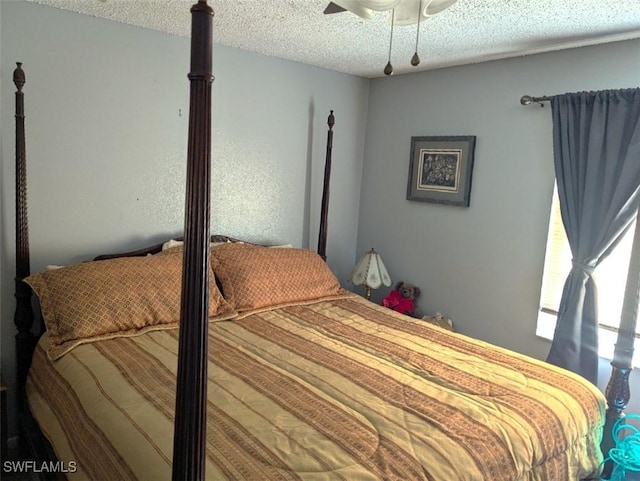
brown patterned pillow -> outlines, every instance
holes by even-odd
[[[226,244],[211,250],[211,255],[214,273],[221,284],[224,297],[239,313],[270,307],[315,300],[343,294],[337,279],[322,259],[313,251],[295,248],[275,249],[266,247],[235,244]]]
[[[180,316],[182,265],[182,254],[172,255],[119,258],[85,263],[35,274],[25,279],[39,298],[42,312],[49,336],[48,354],[51,359],[57,359],[78,345],[98,340],[137,335],[153,330],[177,328]],[[233,317],[236,313],[222,297],[214,282],[210,282],[209,316],[218,320]]]

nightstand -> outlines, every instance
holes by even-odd
[[[3,461],[7,459],[8,436],[7,415],[7,399],[6,401],[7,389],[1,380],[0,382],[0,429],[1,433],[0,436],[1,452],[0,457]]]

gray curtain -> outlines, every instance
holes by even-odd
[[[640,88],[559,95],[552,98],[554,164],[562,218],[573,257],[572,268],[564,285],[553,342],[547,361],[580,374],[595,384],[597,380],[598,348],[597,289],[591,273],[616,245],[636,215],[640,193]]]

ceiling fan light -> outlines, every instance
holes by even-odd
[[[450,7],[452,5],[458,1],[456,0],[432,0],[426,3],[428,4],[424,7],[423,14],[426,17],[435,15]]]
[[[379,11],[386,11],[394,9],[407,0],[355,0],[360,4],[365,7],[372,10]]]
[[[362,4],[364,3],[357,0],[333,0],[333,3],[353,13],[366,20],[371,20],[373,16],[373,11]]]
[[[420,5],[420,0],[402,0],[399,5],[395,9],[395,25],[402,26],[412,25],[418,23],[418,13]],[[425,13],[427,8],[423,8],[420,20],[425,20],[429,17]],[[428,2],[428,0],[423,0],[423,4]]]

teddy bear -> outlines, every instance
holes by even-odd
[[[401,281],[399,281],[391,292],[382,300],[382,305],[404,314],[409,315],[414,315],[415,309],[415,301],[420,295],[420,289],[412,284]]]

